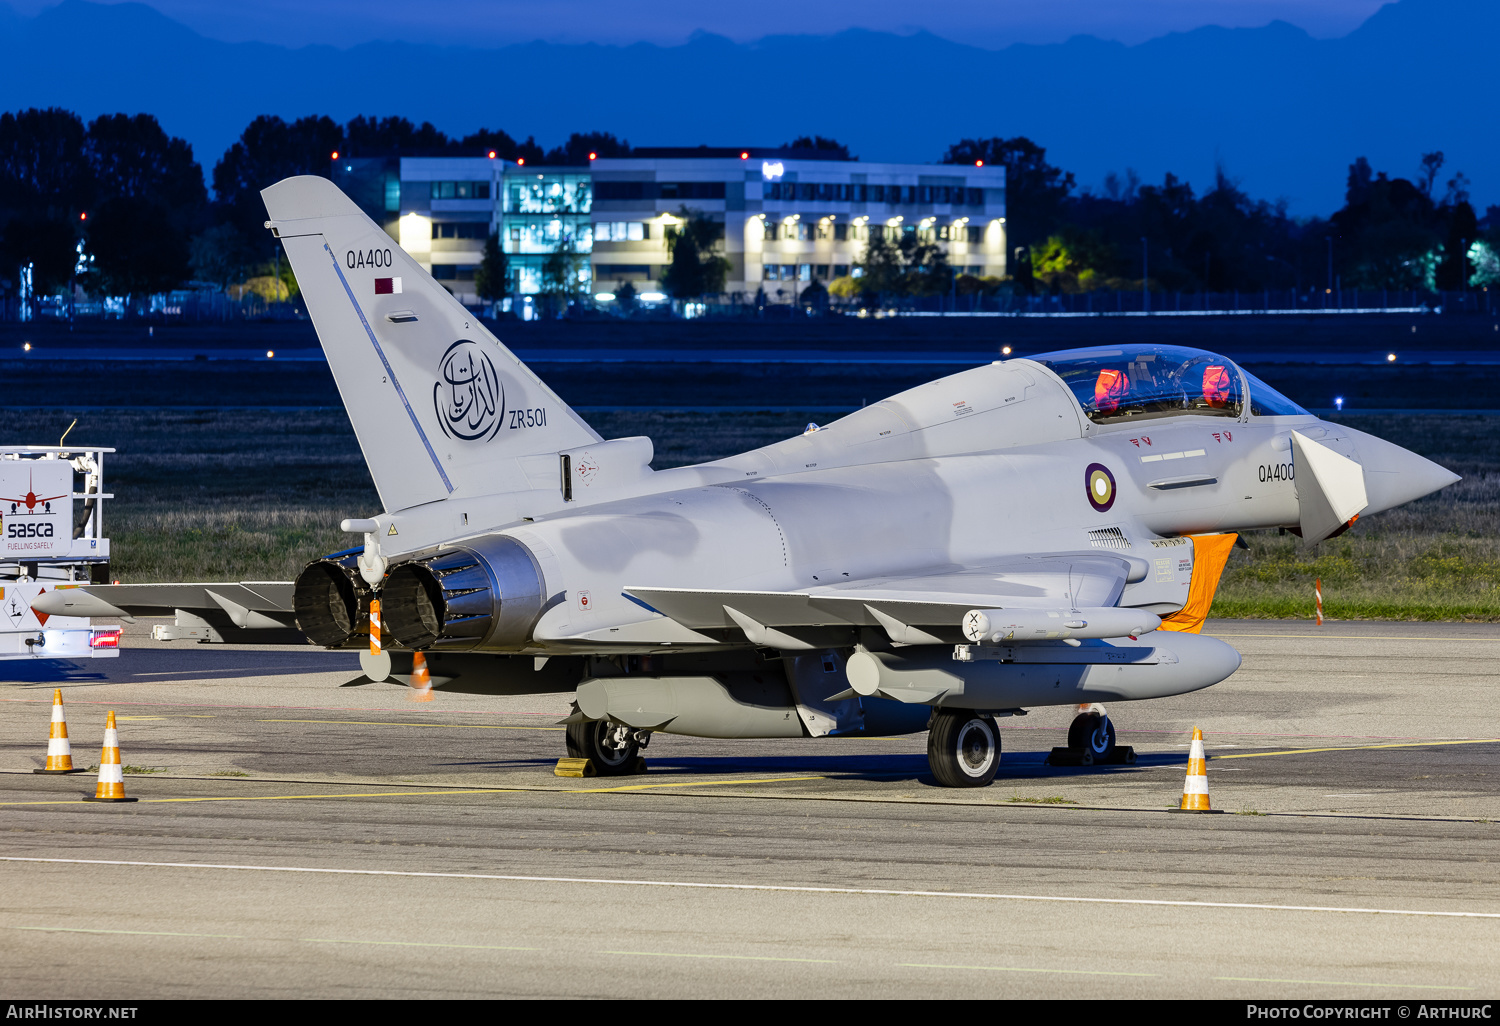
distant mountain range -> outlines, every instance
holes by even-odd
[[[67,0],[28,19],[0,3],[0,36],[7,40],[0,75],[3,109],[58,105],[89,117],[117,111],[154,113],[169,132],[188,139],[207,172],[253,116],[398,114],[459,136],[485,125],[552,146],[572,131],[607,130],[640,145],[775,145],[801,134],[832,135],[866,160],[937,161],[948,144],[964,136],[1029,135],[1087,186],[1129,166],[1150,182],[1171,171],[1204,188],[1220,161],[1253,197],[1288,199],[1295,214],[1327,213],[1341,205],[1347,165],[1363,154],[1377,169],[1413,177],[1422,152],[1441,149],[1449,158],[1438,188],[1457,170],[1471,178],[1476,206],[1500,202],[1500,151],[1495,88],[1500,9],[1498,0],[1403,0],[1385,5],[1348,37],[1321,41],[1282,21],[1255,29],[1202,28],[1130,46],[1082,36],[1057,45],[1018,45],[994,52],[920,33],[905,36],[854,29],[830,36],[772,36],[745,45],[702,33],[681,46],[522,44],[487,50],[382,41],[344,49],[219,42],[202,36],[146,6]]]

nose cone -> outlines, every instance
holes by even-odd
[[[1363,467],[1365,484],[1369,505],[1365,511],[1366,515],[1394,508],[1440,490],[1460,480],[1460,476],[1417,454],[1382,439],[1360,432],[1344,429],[1354,437],[1358,460]]]

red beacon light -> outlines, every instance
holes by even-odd
[[[80,212],[79,217],[80,221],[86,221],[87,217],[87,212]]]
[[[497,152],[494,150],[490,150],[488,153],[488,159],[495,159],[497,156]]]
[[[331,152],[331,160],[338,160],[340,156],[340,152],[336,150]]]
[[[748,151],[742,151],[740,155],[740,159],[745,160],[749,159],[749,155]]]
[[[984,167],[984,161],[982,160],[975,160],[975,167]]]
[[[588,155],[588,159],[591,161],[597,159],[597,153],[592,151]]]
[[[525,158],[521,157],[522,158],[517,158],[516,162],[518,166],[524,166],[525,162]]]

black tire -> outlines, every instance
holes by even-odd
[[[1114,755],[1116,744],[1116,735],[1114,726],[1108,717],[1094,712],[1077,715],[1069,726],[1068,747],[1073,750],[1090,753],[1094,762],[1105,762]]]
[[[618,725],[606,720],[569,724],[566,731],[566,745],[569,756],[573,758],[585,758],[591,761],[597,774],[602,776],[621,775],[634,773],[640,749],[631,732],[630,740],[622,747],[617,748],[609,745],[609,737]]]
[[[994,719],[990,716],[967,710],[936,710],[929,732],[928,754],[930,767],[939,784],[946,787],[982,787],[990,784],[997,773],[1001,757],[1001,741]]]

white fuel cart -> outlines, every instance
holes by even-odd
[[[109,583],[109,541],[102,534],[102,503],[113,496],[103,490],[103,457],[114,449],[67,446],[0,447],[0,660],[109,658],[119,656],[120,628],[94,628],[87,616],[50,615],[31,607],[41,594],[87,585]]]

